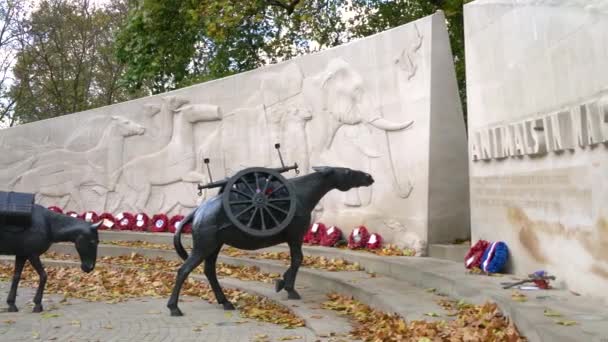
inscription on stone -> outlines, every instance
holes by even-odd
[[[541,155],[550,152],[560,152],[566,150],[574,150],[577,146],[582,148],[608,142],[608,95],[604,95],[596,99],[538,117],[517,122],[480,129],[471,133],[471,156],[474,161],[482,160],[503,159],[509,157],[521,157],[525,155]]]
[[[506,208],[512,207],[525,208],[542,211],[546,214],[558,217],[576,207],[576,212],[584,217],[591,217],[591,207],[592,192],[590,187],[578,184],[575,177],[577,170],[571,169],[564,169],[550,172],[542,172],[503,176],[471,177],[471,195],[472,205],[479,208],[501,207]]]

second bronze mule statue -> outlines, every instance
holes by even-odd
[[[43,311],[42,302],[43,293],[47,278],[46,273],[40,259],[40,255],[47,251],[53,242],[74,242],[81,261],[81,269],[85,272],[90,272],[94,269],[97,255],[98,235],[97,229],[101,222],[94,224],[88,223],[83,220],[54,212],[39,205],[33,205],[31,213],[31,221],[27,224],[13,223],[3,218],[0,223],[0,255],[15,255],[15,269],[7,301],[9,313],[18,311],[15,303],[18,285],[25,263],[29,261],[40,277],[38,288],[34,298],[34,313]]]
[[[303,259],[302,248],[302,239],[310,224],[312,211],[323,196],[332,190],[348,191],[353,188],[373,185],[374,180],[370,174],[346,168],[334,167],[316,167],[313,173],[287,180],[295,187],[296,203],[296,212],[290,224],[278,234],[269,236],[259,237],[253,236],[244,232],[233,225],[224,211],[220,195],[211,198],[203,203],[183,220],[177,228],[174,238],[174,244],[177,252],[185,261],[178,271],[175,285],[167,305],[170,310],[172,316],[181,316],[182,312],[178,307],[179,293],[184,282],[190,273],[204,261],[204,271],[219,304],[222,304],[225,310],[233,310],[234,306],[228,300],[223,292],[217,279],[215,266],[221,247],[225,244],[238,248],[248,250],[256,250],[286,242],[290,248],[291,264],[287,271],[283,274],[283,278],[276,282],[276,291],[286,289],[289,299],[301,299],[295,288],[296,275]],[[192,252],[189,256],[181,243],[181,235],[182,227],[193,220],[192,230],[193,246]]]

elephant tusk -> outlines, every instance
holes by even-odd
[[[377,128],[387,131],[396,131],[406,129],[412,126],[414,122],[415,121],[410,121],[399,123],[389,121],[383,118],[376,118],[369,121],[369,124]]]

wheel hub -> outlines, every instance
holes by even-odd
[[[255,207],[260,208],[264,207],[266,206],[268,201],[266,195],[265,195],[261,193],[256,193],[253,198],[253,203]]]

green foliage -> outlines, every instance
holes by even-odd
[[[316,0],[284,2],[268,0],[241,1],[237,0],[182,0],[169,3],[162,0],[147,0],[132,6],[127,24],[119,36],[117,43],[119,59],[128,65],[125,81],[134,88],[147,87],[155,93],[173,89],[203,80],[213,79],[244,71],[320,49],[337,45],[345,41],[346,24],[341,17],[347,0]]]
[[[114,47],[114,36],[118,31],[120,22],[126,17],[127,6],[118,0],[103,8],[92,7],[87,0],[42,0],[31,14],[30,18],[21,23],[20,48],[13,71],[14,81],[11,91],[15,100],[14,115],[19,122],[24,123],[57,116],[127,100],[131,96],[118,84],[123,72],[123,65],[116,61]]]
[[[465,106],[465,76],[462,0],[161,0],[112,0],[103,7],[92,7],[87,0],[41,0],[27,19],[18,22],[18,47],[12,46],[10,51],[17,51],[12,73],[14,80],[10,89],[4,86],[4,103],[0,95],[0,110],[3,103],[11,105],[12,118],[24,123],[113,103],[152,93],[159,93],[249,70],[271,63],[279,62],[303,54],[317,51],[392,28],[431,14],[440,9],[445,12],[462,99]],[[23,2],[28,0],[7,0],[11,3]]]
[[[463,101],[465,93],[462,0],[252,0],[248,1],[232,0],[145,0],[131,6],[128,22],[118,37],[117,46],[119,60],[127,65],[125,81],[133,89],[146,88],[155,94],[199,82],[222,77],[341,44],[355,38],[363,37],[395,27],[431,14],[440,9],[444,11],[447,19],[460,89]]]
[[[463,9],[463,0],[396,0],[392,1],[380,0],[353,0],[352,10],[356,15],[350,19],[352,38],[368,36],[409,22],[432,14],[438,10],[442,10],[446,18],[450,38],[460,95],[466,118],[466,88]]]
[[[0,4],[0,127],[11,126],[16,122],[13,113],[16,97],[11,94],[10,89],[13,81],[12,74],[12,67],[14,63],[19,46],[19,37],[20,25],[23,21],[26,13],[26,5],[25,0],[6,0]]]

